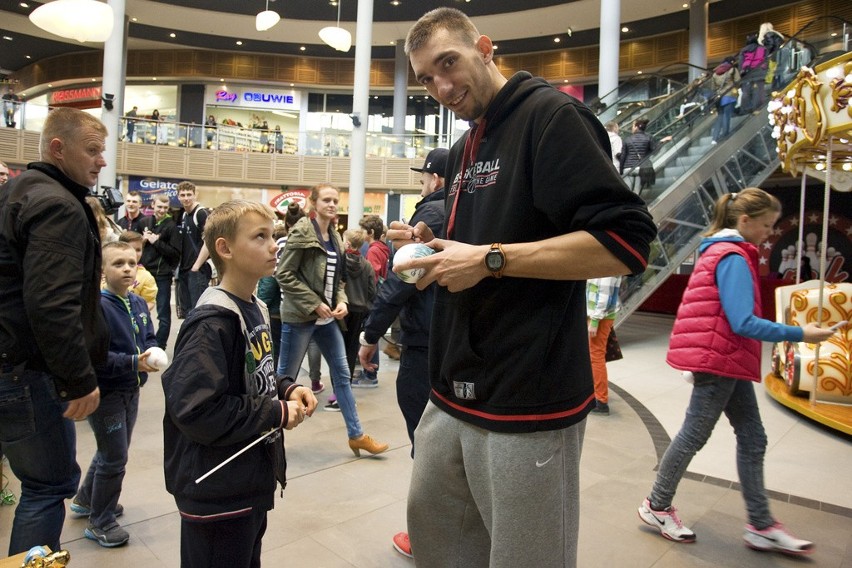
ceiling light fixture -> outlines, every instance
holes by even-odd
[[[328,45],[336,50],[344,52],[348,52],[351,47],[352,40],[350,32],[340,27],[340,14],[342,1],[338,0],[338,9],[337,26],[330,26],[322,28],[319,32],[319,37]]]
[[[276,25],[280,20],[280,15],[276,12],[272,10],[269,10],[269,0],[266,0],[266,10],[258,13],[256,16],[256,27],[257,31],[265,31],[270,29]]]
[[[29,18],[36,26],[50,33],[66,38],[74,39],[80,42],[105,42],[110,36],[113,30],[114,20],[112,7],[104,3],[93,0],[55,0],[38,7],[30,13]]]

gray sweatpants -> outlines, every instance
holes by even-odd
[[[586,421],[566,429],[522,434],[495,433],[476,427],[452,417],[429,402],[415,432],[415,456],[407,510],[409,532],[416,565],[429,568],[497,568],[527,566],[562,568],[576,566],[579,519],[579,464]]]

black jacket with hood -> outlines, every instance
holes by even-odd
[[[454,201],[461,195],[451,239],[475,245],[532,242],[578,231],[586,231],[635,273],[643,272],[656,228],[643,200],[629,190],[612,165],[608,135],[596,117],[580,102],[525,72],[516,73],[492,100],[479,127],[484,133],[465,172],[461,172],[463,147],[471,131],[454,145],[449,154],[447,211],[452,211]],[[526,432],[564,428],[581,421],[595,404],[586,327],[585,282],[505,277],[487,277],[472,287],[457,293],[438,287],[432,324],[430,351],[431,401],[456,418],[495,432]]]
[[[271,443],[261,442],[197,485],[195,480],[271,429],[287,422],[287,406],[279,404],[278,400],[285,400],[297,385],[288,377],[276,377],[278,398],[258,394],[258,387],[249,381],[246,366],[253,349],[247,345],[245,324],[235,303],[216,286],[206,290],[182,326],[176,343],[174,360],[162,377],[166,410],[163,421],[164,437],[164,464],[166,488],[174,497],[182,517],[189,520],[210,521],[247,514],[252,508],[273,509],[276,479],[284,486],[286,482],[286,464],[282,434],[276,433],[268,439],[277,438]],[[258,301],[267,324],[269,320],[265,305]]]

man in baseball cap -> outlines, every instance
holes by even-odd
[[[444,171],[446,167],[449,150],[445,148],[435,148],[428,154],[422,168],[411,168],[411,170],[418,172],[425,172],[438,175],[444,178]]]

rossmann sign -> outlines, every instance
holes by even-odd
[[[301,93],[293,90],[281,90],[272,88],[252,87],[239,87],[223,88],[219,86],[208,86],[205,97],[205,101],[208,105],[237,107],[255,109],[259,108],[280,110],[299,111],[301,104]]]

